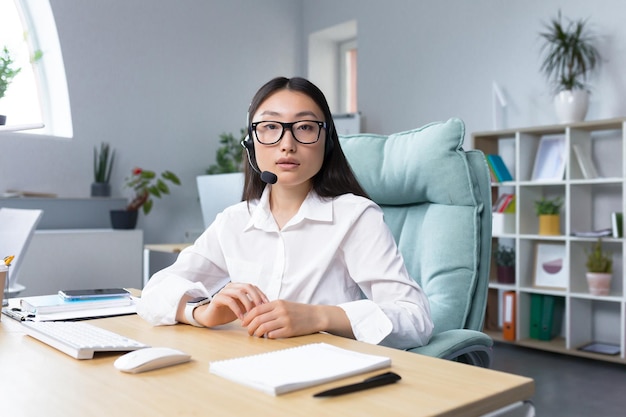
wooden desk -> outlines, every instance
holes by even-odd
[[[187,325],[152,327],[136,315],[95,320],[91,323],[152,345],[173,347],[191,353],[192,362],[139,374],[122,373],[113,367],[113,362],[120,354],[97,354],[94,359],[79,361],[23,334],[19,323],[3,316],[0,325],[0,368],[2,376],[0,403],[1,415],[40,416],[188,416],[192,415],[235,416],[265,415],[270,416],[364,416],[368,415],[417,416],[478,416],[532,396],[535,387],[532,379],[419,355],[324,334],[279,340],[250,337],[236,322],[216,329],[197,328]],[[374,372],[274,397],[209,373],[209,361],[265,352],[313,342],[325,342],[357,351],[392,357],[392,370],[400,374],[403,379],[395,384],[339,397],[313,398],[312,394],[328,388],[362,380]]]

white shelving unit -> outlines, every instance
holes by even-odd
[[[626,254],[623,238],[602,237],[603,247],[613,254],[613,276],[610,295],[596,296],[589,293],[585,276],[586,252],[598,238],[573,236],[574,232],[599,230],[611,227],[611,213],[626,211],[626,118],[562,125],[544,126],[495,131],[479,132],[472,135],[473,147],[487,154],[500,154],[513,176],[513,181],[492,184],[493,201],[502,193],[514,193],[516,197],[515,225],[513,230],[492,237],[494,248],[501,244],[516,247],[516,280],[514,284],[502,284],[496,281],[496,266],[492,262],[490,291],[498,291],[501,305],[501,292],[516,291],[516,322],[515,341],[503,340],[501,331],[487,331],[494,339],[540,349],[626,364],[626,274],[624,268]],[[565,308],[561,335],[547,342],[530,338],[530,298],[535,293],[564,297]],[[568,278],[564,288],[545,288],[534,285],[536,246],[541,243],[556,243],[565,247],[565,267]],[[533,181],[532,177],[537,151],[542,137],[560,136],[565,138],[565,172],[562,180]],[[535,213],[534,202],[542,197],[552,198],[562,196],[564,204],[561,210],[561,235],[547,236],[538,234],[538,218]],[[598,178],[585,178],[572,146],[577,144],[592,160],[599,174]],[[577,348],[593,341],[620,345],[619,355],[608,355],[583,352]]]

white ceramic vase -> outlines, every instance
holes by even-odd
[[[593,295],[608,295],[610,291],[612,273],[599,273],[587,272],[586,276],[589,288],[589,292]]]
[[[577,89],[575,90],[565,90],[558,93],[555,97],[554,101],[557,117],[560,123],[574,123],[584,121],[588,110],[589,98],[589,93],[587,90]]]

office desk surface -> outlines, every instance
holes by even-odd
[[[23,334],[20,323],[3,316],[0,325],[0,410],[2,415],[39,416],[167,416],[211,415],[215,416],[256,415],[279,416],[353,416],[378,415],[407,416],[476,416],[531,397],[535,388],[532,379],[373,345],[325,334],[278,340],[251,337],[236,323],[214,329],[198,328],[187,325],[152,327],[136,315],[94,320],[91,323],[154,346],[167,346],[182,350],[192,355],[192,362],[139,374],[122,373],[112,366],[119,353],[98,354],[91,360],[77,360]],[[208,373],[210,361],[266,352],[313,342],[325,342],[357,351],[392,357],[392,369],[403,377],[398,383],[339,397],[313,398],[313,394],[327,388],[359,381],[377,372],[373,372],[274,397]]]

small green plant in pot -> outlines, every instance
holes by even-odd
[[[610,253],[603,251],[601,239],[598,239],[593,245],[590,251],[587,252],[587,259],[586,264],[587,270],[586,277],[589,287],[590,293],[594,295],[608,295],[610,291],[611,280],[612,276],[612,257]]]
[[[497,269],[497,280],[501,283],[508,283],[510,284],[515,282],[515,248],[499,244],[494,253],[494,258]]]
[[[539,235],[560,235],[560,211],[563,201],[560,196],[553,199],[548,199],[543,197],[539,200],[535,201],[535,209],[536,213],[539,218]]]
[[[4,46],[0,55],[0,98],[1,100],[4,96],[8,87],[13,80],[19,73],[22,69],[13,67],[14,61],[9,51],[6,46]],[[6,115],[0,115],[0,125],[4,125],[6,122]]]
[[[91,186],[91,196],[102,196],[106,197],[110,196],[111,191],[110,188],[110,180],[115,156],[115,152],[108,143],[102,142],[99,147],[94,147],[93,157],[94,181]]]

